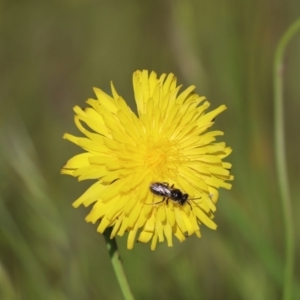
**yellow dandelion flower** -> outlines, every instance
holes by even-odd
[[[100,220],[97,231],[103,233],[107,227],[112,227],[111,238],[128,233],[127,247],[132,250],[137,235],[137,241],[145,243],[151,241],[151,250],[155,249],[158,242],[167,241],[168,246],[172,246],[173,235],[181,241],[194,234],[200,238],[200,227],[201,223],[214,230],[217,226],[212,219],[218,197],[218,187],[230,189],[232,185],[227,182],[234,178],[230,174],[231,164],[222,160],[232,152],[223,142],[216,142],[216,136],[223,135],[221,131],[207,131],[214,123],[215,117],[226,109],[225,105],[206,113],[210,105],[204,98],[194,93],[195,86],[191,86],[179,93],[181,86],[177,86],[176,78],[173,74],[157,76],[156,72],[134,71],[133,78],[134,93],[137,106],[137,115],[130,109],[111,83],[112,97],[97,88],[93,89],[98,99],[87,99],[89,107],[84,109],[74,106],[76,127],[87,137],[78,137],[65,133],[64,138],[83,148],[85,152],[71,158],[64,166],[61,172],[76,177],[80,180],[93,179],[97,181],[73,203],[73,207],[94,205],[85,220],[94,223]]]

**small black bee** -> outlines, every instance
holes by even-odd
[[[150,184],[150,191],[154,194],[158,196],[162,196],[163,200],[153,204],[157,204],[162,202],[166,200],[168,204],[169,199],[173,200],[173,201],[178,203],[183,206],[188,200],[195,200],[193,199],[188,199],[189,195],[186,193],[184,193],[179,189],[174,188],[174,184],[170,187],[168,183],[165,183],[155,182]],[[189,202],[187,203],[191,206]],[[197,199],[201,199],[199,198],[194,198]]]

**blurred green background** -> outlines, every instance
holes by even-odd
[[[83,221],[90,208],[73,209],[71,204],[92,182],[77,183],[75,178],[59,175],[61,166],[73,155],[82,152],[76,146],[62,139],[63,132],[79,134],[74,124],[72,107],[76,105],[84,107],[86,98],[94,97],[92,87],[96,86],[109,93],[109,83],[112,79],[118,91],[133,108],[132,74],[135,69],[155,70],[158,74],[173,72],[184,86],[196,84],[198,93],[208,98],[213,109],[224,103],[229,109],[217,118],[214,128],[225,132],[223,139],[234,150],[228,161],[233,163],[232,173],[236,177],[231,191],[221,191],[216,218],[219,230],[213,231],[202,227],[202,238],[191,237],[182,244],[176,241],[172,249],[161,243],[155,252],[150,252],[150,244],[136,244],[131,252],[126,249],[126,237],[117,239],[127,275],[136,299],[281,299],[284,256],[284,234],[281,208],[275,171],[273,142],[272,61],[276,45],[284,32],[300,15],[300,0],[246,1],[229,0],[149,1],[108,1],[79,0],[43,1],[31,0],[23,1],[1,0],[0,5],[0,257],[0,299],[123,299],[109,259],[103,237],[96,233],[96,226]],[[300,34],[289,45],[285,58],[285,101],[287,160],[292,193],[296,246],[294,299],[300,299],[299,270],[299,229],[300,161],[299,118]]]

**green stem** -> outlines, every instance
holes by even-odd
[[[300,18],[285,32],[278,45],[275,53],[274,64],[273,85],[274,83],[274,130],[276,163],[280,195],[282,204],[284,225],[285,227],[285,258],[284,281],[283,300],[289,300],[292,298],[293,277],[294,259],[294,239],[292,215],[290,191],[289,188],[287,170],[285,147],[284,124],[283,93],[283,57],[286,46],[290,40],[300,28]]]
[[[125,274],[120,256],[115,238],[111,239],[110,236],[112,230],[111,226],[105,230],[105,231],[104,235],[107,247],[110,257],[114,270],[125,300],[134,300],[134,298],[132,294]]]

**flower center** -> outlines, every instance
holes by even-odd
[[[144,164],[145,162],[145,167],[149,169],[160,177],[170,177],[170,172],[174,173],[174,169],[178,169],[177,168],[176,164],[178,164],[180,160],[180,153],[174,143],[166,139],[162,139],[155,142],[152,140],[148,140],[146,144],[146,150]]]
[[[152,148],[146,155],[145,161],[148,168],[159,168],[163,166],[166,162],[167,159],[166,154],[166,153],[161,150],[163,149],[157,148]]]

